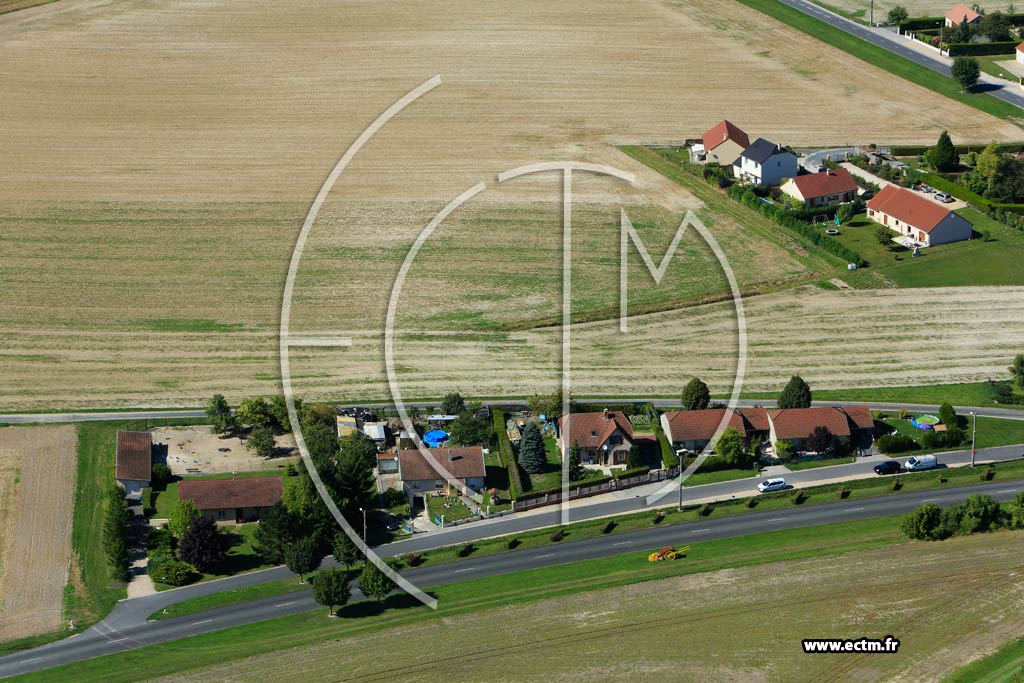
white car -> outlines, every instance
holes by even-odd
[[[784,478],[771,478],[760,482],[757,486],[757,490],[762,493],[786,489],[787,484]]]

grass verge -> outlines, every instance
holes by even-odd
[[[1020,680],[1024,670],[1024,637],[1003,645],[994,653],[982,659],[965,666],[943,680],[943,683],[1014,683]]]

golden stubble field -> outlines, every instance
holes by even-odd
[[[735,3],[689,2],[508,3],[228,2],[217,0],[157,0],[123,3],[70,0],[0,17],[0,69],[4,84],[4,124],[0,129],[0,273],[0,371],[7,381],[0,409],[195,404],[217,390],[231,398],[278,391],[277,328],[284,277],[294,240],[313,195],[340,153],[377,114],[410,88],[439,72],[445,83],[392,122],[348,168],[314,229],[296,291],[295,329],[348,331],[357,343],[346,355],[318,354],[296,366],[298,389],[312,396],[382,397],[380,335],[388,293],[405,250],[431,215],[464,188],[520,164],[555,158],[607,163],[638,173],[637,190],[594,179],[580,180],[574,301],[582,313],[615,309],[617,293],[618,206],[624,203],[658,259],[686,209],[701,210],[700,200],[621,154],[610,144],[694,137],[724,115],[756,134],[789,144],[931,142],[943,128],[962,142],[1020,138],[1020,129],[897,79]],[[501,332],[506,327],[557,316],[560,281],[556,182],[537,177],[483,196],[441,231],[407,281],[400,321],[415,334],[403,344],[402,376],[420,396],[451,386],[476,394],[539,390],[557,361],[546,331]],[[876,319],[899,315],[879,293],[843,295],[807,289],[749,300],[761,317],[750,381],[766,386],[799,368],[833,386],[840,377],[795,349],[809,336],[854,327],[864,333],[833,338],[823,348],[859,359],[842,379],[869,386],[915,370],[894,368],[898,341],[867,338]],[[615,368],[618,374],[582,379],[582,385],[606,392],[660,386],[672,392],[693,372],[717,380],[729,373],[728,342],[687,322],[719,314],[715,308],[638,319],[633,328],[658,345],[581,330],[578,367]],[[786,238],[764,239],[740,216],[705,216],[746,287],[768,289],[813,281],[823,263],[787,246]],[[928,359],[930,372],[916,381],[980,378],[1010,357],[1002,324],[1019,291],[984,290],[990,307],[971,311],[988,340],[984,352],[959,339],[945,366],[931,348],[897,356]],[[707,252],[691,234],[678,269],[654,295],[635,279],[630,299],[655,311],[720,293],[723,280],[705,264]],[[900,293],[902,304],[919,304],[944,320],[938,292]],[[917,308],[906,320],[911,336],[929,333]],[[434,340],[454,330],[463,331],[463,345]],[[803,321],[799,328],[772,313],[781,308]]]
[[[933,682],[1022,632],[1021,532],[949,540],[940,544],[910,543],[830,557],[791,561],[666,579],[412,624],[251,657],[152,680],[208,683],[244,680],[257,675],[284,683],[311,679],[426,682],[459,680],[504,682],[665,680],[709,683],[798,681]],[[805,638],[883,638],[890,634],[901,641],[898,654],[804,655],[800,641]]]
[[[0,573],[0,641],[57,631],[62,626],[62,601],[71,558],[71,531],[76,465],[76,433],[73,425],[50,427],[0,427]]]

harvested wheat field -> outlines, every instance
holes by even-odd
[[[900,5],[906,8],[910,17],[941,17],[958,3],[952,0],[879,0],[874,3],[875,21],[884,21],[889,10],[895,6]],[[867,21],[872,0],[831,0],[821,5],[836,8],[848,13],[860,12],[857,16]],[[1004,0],[1000,2],[985,3],[983,9],[987,12],[998,11],[1006,12],[1015,4],[1010,0]],[[964,3],[970,7],[975,3]]]
[[[657,259],[688,208],[700,212],[723,245],[746,291],[767,291],[813,282],[828,268],[819,257],[794,248],[770,226],[739,211],[710,215],[703,200],[613,149],[615,143],[692,138],[726,115],[755,135],[794,145],[933,141],[944,128],[959,142],[1018,139],[1020,128],[915,86],[731,1],[454,3],[297,1],[288,3],[175,0],[129,3],[66,0],[0,17],[0,60],[4,75],[4,125],[0,130],[0,227],[5,294],[0,310],[0,372],[7,380],[0,409],[198,404],[218,390],[234,402],[247,394],[279,391],[276,336],[286,264],[309,203],[339,155],[374,117],[412,87],[439,73],[444,83],[405,111],[365,147],[338,183],[311,235],[295,292],[294,331],[345,330],[358,338],[352,355],[297,371],[310,396],[381,396],[379,345],[389,291],[408,246],[433,214],[460,191],[484,179],[489,189],[441,230],[410,276],[400,312],[403,329],[422,331],[424,344],[414,356],[433,354],[432,335],[519,329],[523,333],[558,316],[560,277],[557,179],[536,177],[497,188],[494,175],[517,165],[552,159],[608,163],[638,174],[637,188],[583,176],[577,181],[575,306],[585,320],[598,320],[617,310],[618,206],[624,205]],[[681,245],[686,268],[671,272],[656,292],[631,278],[631,303],[637,312],[667,310],[720,298],[725,280],[705,263],[708,251],[692,234]],[[414,382],[417,393],[434,394],[457,381],[438,367]],[[786,374],[803,359],[779,353],[751,379]],[[612,364],[621,341],[579,351]],[[474,369],[495,387],[509,375],[505,367]],[[514,377],[547,376],[548,360]],[[663,339],[684,339],[693,329],[672,326]],[[461,390],[482,393],[486,384],[470,377]]]
[[[933,682],[1022,632],[1024,626],[1019,545],[1024,535],[1016,532],[957,539],[934,544],[912,543],[824,558],[779,563],[659,580],[412,624],[251,657],[153,680],[210,683],[264,678],[277,681],[336,680],[429,682],[459,680],[506,682],[665,680],[709,683],[798,681]],[[889,634],[901,641],[897,654],[803,654],[802,638],[884,638]]]
[[[76,466],[76,432],[72,425],[55,427],[0,427],[0,579],[0,641],[57,631],[62,626],[62,603],[71,555],[70,540]]]

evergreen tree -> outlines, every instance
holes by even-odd
[[[939,409],[939,420],[948,428],[958,428],[959,424],[957,414],[952,405],[947,402],[942,404]]]
[[[177,551],[179,560],[189,563],[201,572],[207,572],[224,562],[227,549],[227,540],[221,533],[213,519],[203,516],[193,521],[189,526],[179,541]]]
[[[943,172],[953,171],[959,166],[959,156],[947,132],[943,131],[940,135],[935,146],[929,149],[926,156],[929,164],[938,171]]]
[[[266,562],[277,565],[283,563],[287,547],[296,540],[295,527],[295,521],[292,516],[282,502],[278,502],[263,515],[254,533],[253,547],[256,553]]]
[[[811,389],[808,384],[798,375],[793,375],[782,391],[778,399],[777,404],[778,408],[783,409],[806,408],[811,407],[812,397]]]
[[[285,551],[285,563],[288,569],[299,576],[300,583],[304,583],[304,576],[318,568],[323,560],[317,540],[310,535],[299,539],[290,545]]]
[[[541,432],[536,422],[527,422],[523,431],[520,442],[518,461],[525,471],[531,474],[539,474],[547,470],[548,465],[545,446]]]
[[[103,543],[111,576],[116,581],[127,581],[130,563],[129,558],[127,534],[131,516],[123,490],[114,484],[107,493],[106,508],[102,530],[103,536]]]
[[[395,586],[394,582],[373,563],[368,561],[365,565],[359,577],[358,584],[361,592],[368,598],[378,601],[382,600],[394,590]]]
[[[702,410],[707,408],[710,402],[710,394],[708,386],[698,378],[692,378],[684,388],[681,399],[685,410]]]
[[[582,465],[579,447],[577,442],[574,442],[569,451],[569,460],[568,465],[570,481],[578,481],[583,478],[585,471]]]
[[[629,450],[627,460],[627,469],[633,469],[642,467],[645,465],[640,446],[637,444],[633,444]]]
[[[346,605],[352,595],[347,572],[336,568],[329,568],[320,571],[312,578],[314,600],[321,605],[328,606],[330,615],[335,615],[335,608]]]

